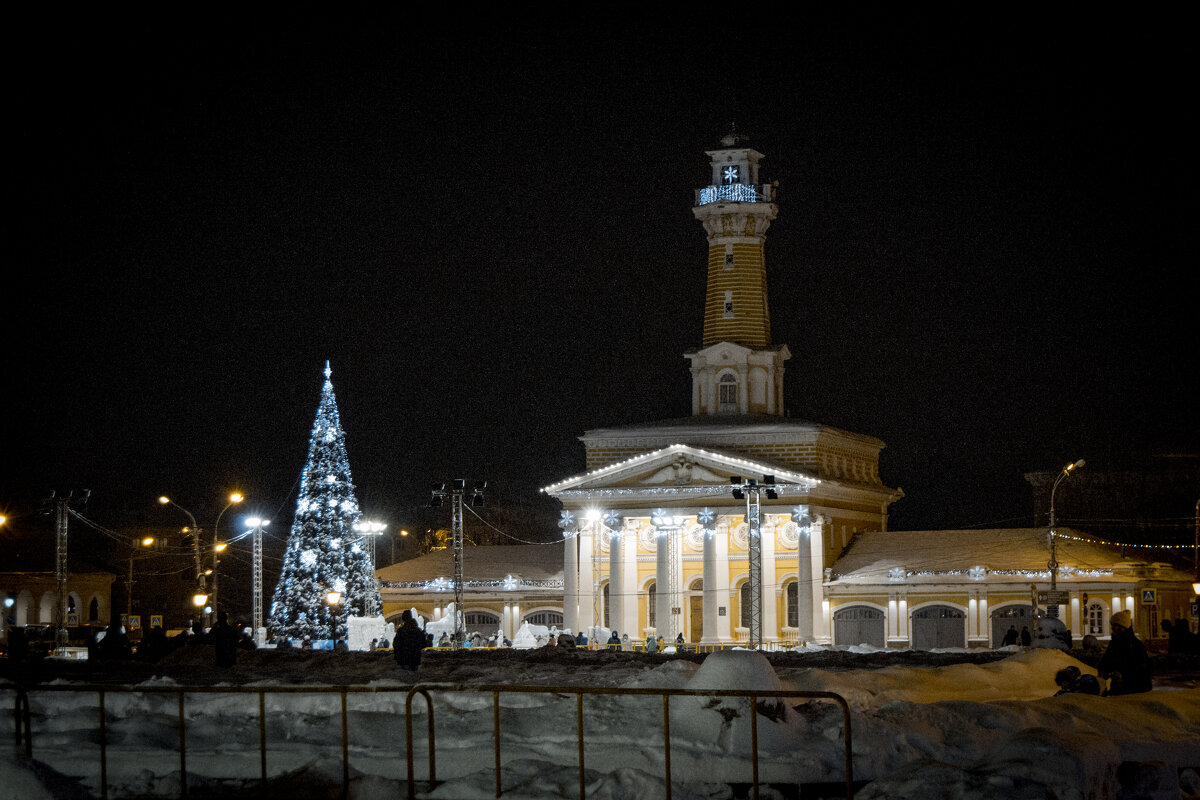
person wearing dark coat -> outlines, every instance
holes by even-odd
[[[1079,693],[1093,695],[1099,695],[1101,691],[1098,679],[1090,674],[1083,674],[1078,667],[1071,665],[1060,670],[1056,673],[1055,682],[1061,688],[1054,696],[1072,693]]]
[[[219,667],[231,667],[236,664],[239,639],[239,632],[227,620],[227,615],[225,611],[218,611],[218,622],[210,629],[207,635],[207,642],[215,646],[215,665]]]
[[[1191,633],[1187,623],[1181,619],[1172,622],[1165,618],[1161,623],[1161,627],[1168,636],[1168,653],[1173,654],[1196,653],[1196,635]]]
[[[422,652],[427,642],[426,635],[417,625],[410,610],[405,610],[402,614],[402,621],[393,641],[395,660],[400,667],[414,672],[418,670]]]
[[[617,649],[621,646],[621,641],[616,630],[613,630],[610,637],[607,642],[610,649]]]
[[[1109,645],[1097,666],[1100,677],[1109,679],[1109,686],[1104,696],[1113,696],[1147,692],[1152,689],[1149,661],[1143,644],[1136,638],[1132,629],[1132,618],[1127,610],[1113,615],[1110,622],[1112,633]]]
[[[104,637],[97,645],[97,656],[99,660],[111,661],[126,660],[132,658],[132,647],[119,621],[114,621],[109,624]]]
[[[570,633],[562,632],[558,634],[557,645],[560,648],[569,649],[573,649],[577,646],[574,638]]]
[[[1031,645],[1032,641],[1032,636],[1027,626],[1023,626],[1020,636],[1020,642],[1022,646],[1027,647]]]
[[[1016,626],[1010,626],[1009,630],[1005,633],[1000,646],[1007,646],[1016,645],[1018,641],[1019,635],[1015,627]]]

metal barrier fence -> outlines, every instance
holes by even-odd
[[[670,697],[746,697],[750,705],[752,779],[753,797],[759,798],[758,732],[756,706],[759,699],[810,698],[832,700],[842,709],[846,799],[853,797],[853,773],[851,723],[849,707],[843,696],[830,692],[807,691],[727,690],[703,690],[562,686],[524,686],[504,684],[487,685],[461,684],[418,684],[411,689],[406,700],[405,723],[406,727],[408,799],[415,800],[412,699],[417,693],[424,697],[427,709],[428,783],[431,788],[436,784],[436,754],[434,710],[431,693],[467,692],[492,694],[495,797],[502,796],[499,708],[499,695],[513,693],[534,693],[576,695],[576,721],[580,800],[586,799],[583,695],[620,696],[661,696],[663,708],[663,731],[665,794],[666,800],[672,797],[671,774]]]
[[[842,709],[846,799],[852,798],[853,775],[850,712],[845,699],[836,693],[805,691],[702,690],[557,686],[419,684],[411,687],[333,686],[223,686],[122,686],[88,684],[23,686],[12,684],[0,687],[14,692],[14,745],[33,758],[33,734],[30,693],[97,693],[100,797],[108,798],[108,762],[106,697],[111,694],[141,694],[176,695],[180,798],[188,796],[186,696],[190,694],[257,694],[260,779],[263,797],[268,795],[266,695],[305,694],[339,694],[342,773],[342,796],[348,796],[350,780],[349,731],[347,700],[349,694],[405,694],[405,719],[408,798],[415,798],[412,700],[418,694],[425,698],[427,708],[428,780],[430,787],[437,783],[434,707],[431,693],[491,693],[496,797],[501,797],[500,695],[515,693],[575,695],[580,798],[586,798],[583,695],[622,696],[658,696],[662,697],[665,789],[667,800],[671,799],[670,697],[746,697],[753,711],[760,699],[809,698],[833,700]],[[750,713],[751,736],[752,784],[755,798],[759,797],[759,773],[757,713]]]

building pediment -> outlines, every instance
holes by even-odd
[[[668,488],[687,488],[700,491],[727,492],[732,477],[736,476],[761,480],[764,475],[772,475],[777,485],[806,491],[820,482],[808,473],[782,467],[776,464],[689,445],[673,444],[559,482],[543,489],[546,494],[558,497],[568,493],[604,490],[650,490]]]

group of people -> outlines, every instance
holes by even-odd
[[[1106,696],[1117,696],[1148,692],[1152,687],[1150,664],[1145,647],[1134,635],[1131,614],[1126,610],[1112,616],[1110,623],[1112,633],[1108,647],[1097,665],[1098,677],[1082,673],[1076,666],[1069,666],[1056,672],[1055,682],[1060,687],[1055,696],[1070,693],[1077,693]]]

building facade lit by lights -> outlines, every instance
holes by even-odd
[[[1048,527],[995,530],[889,532],[888,510],[904,493],[883,483],[879,471],[880,439],[787,416],[783,390],[789,349],[772,341],[765,252],[766,231],[779,214],[775,184],[763,183],[758,172],[763,155],[732,134],[710,152],[711,184],[696,191],[693,212],[707,236],[706,291],[700,347],[683,354],[690,364],[692,416],[589,431],[582,434],[587,470],[542,489],[562,503],[562,545],[466,549],[464,608],[468,629],[513,637],[523,621],[594,634],[597,627],[642,641],[649,635],[717,647],[750,642],[754,630],[764,645],[800,643],[927,648],[1000,646],[1007,630],[1028,627],[1053,604],[1077,643],[1083,635],[1108,636],[1111,614],[1128,609],[1142,638],[1157,636],[1159,619],[1187,617],[1192,601],[1190,575],[1149,552],[1133,552],[1066,526],[1054,533],[1059,567],[1051,581]],[[437,620],[451,597],[449,556],[442,552],[378,572],[388,619],[411,607]]]
[[[1143,561],[1066,528],[1056,533],[1060,562],[1053,596],[1047,558],[1048,530],[888,532],[888,507],[904,495],[880,481],[881,440],[786,416],[783,390],[788,347],[772,342],[765,253],[765,233],[778,214],[776,187],[759,179],[761,155],[732,134],[710,152],[711,185],[697,191],[693,212],[708,237],[707,278],[701,347],[685,354],[691,365],[692,417],[589,431],[582,435],[588,471],[542,489],[563,503],[565,628],[613,628],[637,640],[652,635],[710,645],[746,642],[758,624],[762,643],[870,644],[879,647],[998,647],[1009,627],[1030,627],[1051,600],[1073,635],[1109,635],[1108,620],[1115,611],[1131,610],[1141,636],[1155,635],[1159,618],[1186,613],[1190,591],[1187,575],[1163,562]],[[749,503],[731,491],[732,480],[757,481],[758,538],[754,545]],[[751,566],[757,567],[761,608],[753,604]]]

